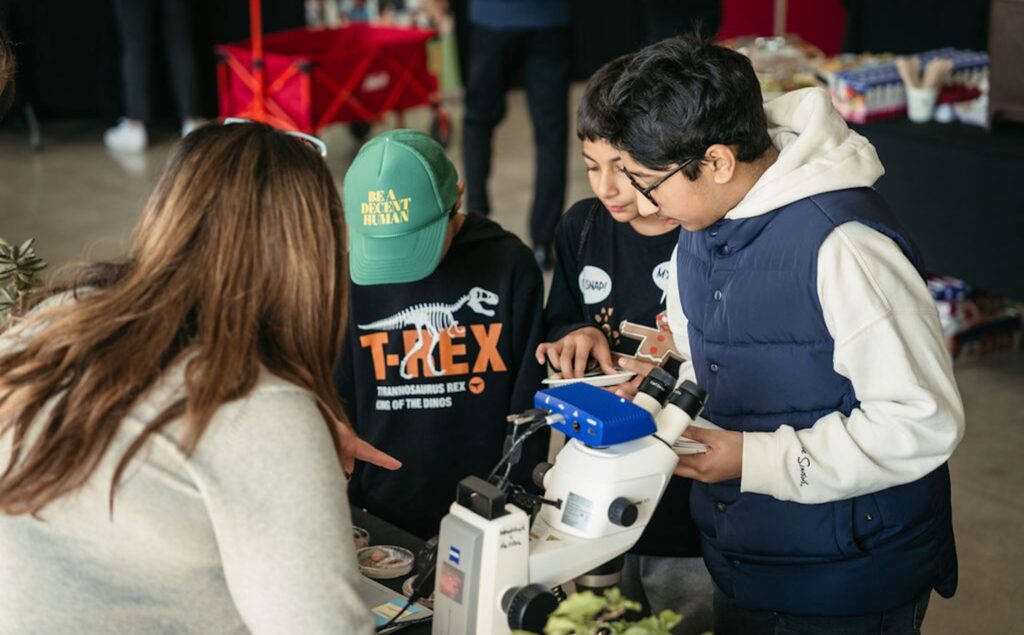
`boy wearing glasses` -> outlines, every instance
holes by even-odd
[[[636,193],[623,172],[618,150],[608,142],[616,114],[607,107],[607,95],[629,60],[628,54],[609,63],[593,74],[584,91],[577,111],[577,128],[588,178],[594,197],[578,201],[563,215],[555,232],[556,267],[546,308],[547,338],[537,349],[537,362],[547,362],[565,378],[582,377],[589,363],[597,362],[607,374],[615,372],[615,364],[638,372],[635,380],[615,390],[631,397],[652,365],[631,357],[638,352],[638,341],[619,332],[623,321],[657,328],[657,316],[665,310],[670,260],[680,230],[676,221],[655,216],[642,217],[637,212]],[[687,509],[691,479],[673,478],[641,540],[627,557],[622,583],[626,596],[646,603],[655,614],[667,608],[685,615],[684,632],[703,633],[710,629],[712,585],[700,556],[700,537]]]
[[[460,214],[462,189],[456,170],[438,143],[418,131],[398,130],[378,135],[362,147],[345,176],[343,194],[348,235],[351,284],[346,344],[334,378],[352,423],[362,438],[404,463],[394,472],[359,463],[350,481],[350,500],[377,516],[425,539],[435,535],[454,497],[458,481],[473,473],[484,478],[501,457],[508,413],[530,409],[543,372],[531,357],[542,336],[543,284],[531,251],[517,238],[483,216]],[[529,470],[546,455],[548,437],[543,430],[525,443],[518,482],[529,482]]]
[[[672,269],[679,302],[668,301],[675,336],[687,359],[680,376],[698,381],[711,394],[703,415],[725,430],[687,429],[687,435],[710,446],[706,454],[680,457],[677,474],[697,480],[691,492],[691,511],[703,537],[704,557],[716,585],[714,630],[721,635],[789,632],[918,633],[932,588],[947,598],[956,590],[957,574],[947,461],[964,432],[963,410],[934,307],[925,286],[920,257],[872,186],[884,171],[871,144],[846,126],[822,89],[804,89],[762,105],[758,83],[747,57],[693,37],[681,37],[654,44],[635,55],[612,89],[608,100],[621,119],[611,137],[638,192],[639,213],[674,218],[682,227]]]

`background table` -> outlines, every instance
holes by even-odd
[[[903,120],[853,126],[875,145],[886,172],[876,185],[923,254],[929,273],[957,276],[971,285],[1024,301],[1024,127],[1007,125],[990,132],[985,129],[958,124],[916,124]]]

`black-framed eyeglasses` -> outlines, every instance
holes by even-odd
[[[704,157],[690,157],[662,176],[653,183],[645,188],[635,180],[635,178],[628,170],[624,169],[623,170],[632,186],[650,202],[654,207],[659,207],[659,205],[652,196],[652,192],[671,177],[695,161],[701,160]]]

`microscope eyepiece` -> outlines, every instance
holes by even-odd
[[[652,397],[660,404],[664,404],[672,389],[676,379],[667,371],[659,367],[654,367],[648,374],[638,387],[638,392],[644,393]]]
[[[707,391],[702,388],[694,382],[687,380],[674,390],[669,397],[668,402],[682,410],[693,419],[697,417],[705,405],[708,395]]]

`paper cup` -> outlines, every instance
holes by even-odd
[[[938,88],[920,88],[906,87],[908,119],[916,123],[922,123],[930,121],[932,117],[938,95]]]

